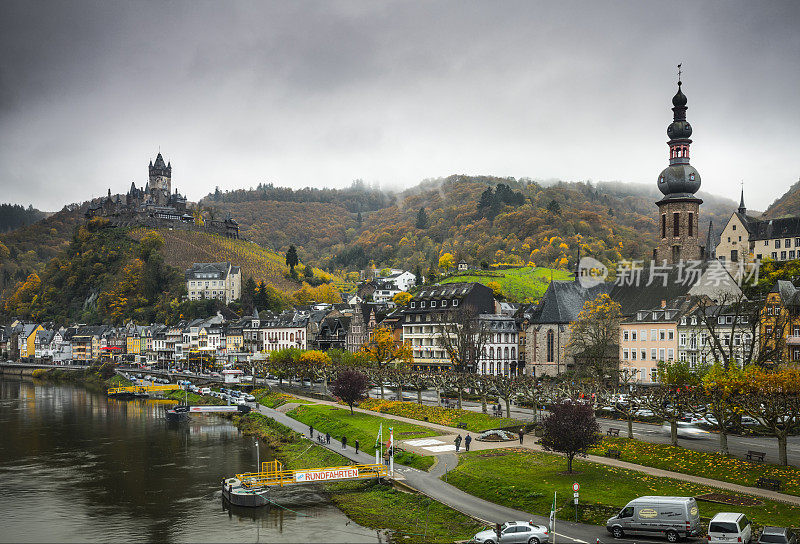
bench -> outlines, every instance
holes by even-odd
[[[757,451],[749,450],[748,451],[745,457],[747,460],[752,461],[764,462],[766,453]]]
[[[607,457],[611,457],[616,459],[620,459],[621,453],[621,451],[616,449],[609,449],[605,452]]]
[[[468,425],[467,424],[463,422],[459,422],[457,425],[457,428],[462,429],[467,429],[468,427]]]
[[[614,436],[618,437],[619,435],[620,429],[618,428],[612,428],[614,427],[607,429],[607,436]]]
[[[769,489],[775,491],[780,491],[781,487],[781,480],[763,477],[759,477],[756,482],[756,486],[760,488]]]

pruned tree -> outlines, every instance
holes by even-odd
[[[568,348],[575,356],[575,362],[580,374],[595,377],[600,380],[614,379],[614,375],[618,370],[618,359],[619,329],[621,318],[621,308],[620,304],[612,300],[608,294],[603,294],[593,300],[586,301],[575,322],[571,323],[571,335]]]
[[[430,386],[431,382],[430,376],[428,374],[421,372],[414,371],[408,373],[407,382],[417,394],[417,400],[418,404],[422,405],[422,392]]]
[[[323,392],[327,392],[328,388],[328,382],[333,372],[333,368],[332,361],[329,355],[324,352],[317,350],[308,350],[301,353],[299,360],[301,367],[306,367],[310,375],[316,378],[321,378],[323,382]]]
[[[643,403],[657,415],[670,424],[671,445],[677,446],[677,423],[692,407],[696,392],[707,369],[704,365],[697,365],[693,368],[685,361],[676,361],[672,362],[662,362],[658,364],[659,387],[650,390],[643,399]]]
[[[541,403],[543,397],[542,384],[536,377],[524,375],[518,377],[519,396],[525,401],[532,404],[532,409],[533,421],[537,420],[537,411]]]
[[[354,404],[359,401],[367,398],[368,394],[370,381],[367,375],[356,370],[343,370],[338,375],[336,379],[331,385],[331,390],[332,394],[340,399],[349,406],[352,414]]]
[[[779,463],[784,466],[788,465],[787,448],[787,436],[800,425],[800,368],[785,366],[772,370],[765,369],[752,365],[745,370],[745,381],[737,400],[746,413],[759,421],[778,441]]]
[[[706,412],[715,418],[719,432],[720,452],[724,455],[729,455],[728,442],[728,429],[739,420],[741,410],[736,399],[741,399],[747,380],[746,373],[735,365],[726,367],[720,362],[711,367],[702,380],[702,400],[707,403]]]
[[[494,377],[494,389],[498,396],[498,398],[504,400],[506,411],[506,417],[511,417],[510,406],[511,408],[511,401],[520,391],[519,379],[513,376],[504,376],[500,375]]]
[[[487,407],[489,394],[494,390],[494,375],[468,374],[468,384],[473,393],[479,395],[483,414],[489,412]]]
[[[589,449],[600,441],[599,433],[600,429],[595,417],[592,407],[584,404],[568,402],[556,404],[551,407],[550,415],[545,418],[542,425],[543,433],[541,444],[546,451],[552,451],[565,454],[568,462],[567,472],[572,473],[572,466],[573,460],[576,455],[586,456]]]

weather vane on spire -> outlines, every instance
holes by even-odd
[[[678,69],[678,85],[680,85],[682,84],[681,80],[682,68],[681,70],[682,64],[683,63],[681,63],[677,65]]]

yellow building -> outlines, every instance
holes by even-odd
[[[18,346],[20,354],[20,358],[32,358],[35,354],[35,339],[38,332],[45,329],[41,325],[33,324],[26,324],[20,333]]]
[[[759,347],[760,359],[764,362],[778,363],[787,362],[800,362],[800,295],[800,291],[789,281],[779,280],[767,296],[764,306],[761,311],[759,326]]]
[[[126,337],[126,353],[129,354],[139,355],[141,352],[141,340],[140,336],[136,335],[135,336],[131,335]]]

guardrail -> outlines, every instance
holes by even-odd
[[[138,393],[158,391],[165,391],[182,389],[178,384],[171,384],[169,385],[134,386],[130,386],[113,388],[109,388],[107,394],[112,395],[126,393]]]

